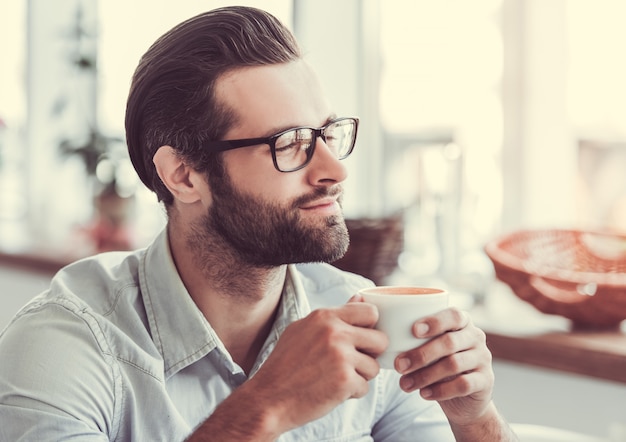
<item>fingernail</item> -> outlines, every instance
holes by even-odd
[[[357,293],[358,294],[354,294],[348,301],[349,302],[359,302],[363,299],[361,295]]]
[[[414,381],[409,377],[402,377],[400,380],[400,385],[403,390],[408,391],[413,387],[414,383]]]
[[[431,397],[432,395],[433,394],[431,389],[429,388],[422,388],[420,391],[421,396],[426,399]]]
[[[428,324],[424,323],[418,323],[415,327],[415,332],[417,337],[421,337],[426,335],[428,333],[429,329],[429,328]]]
[[[410,367],[410,360],[407,358],[402,357],[404,358],[399,358],[397,362],[397,369],[399,372],[403,372]]]

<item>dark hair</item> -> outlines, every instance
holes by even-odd
[[[142,57],[132,79],[126,110],[126,138],[131,161],[143,183],[157,194],[158,199],[169,206],[174,198],[157,175],[152,159],[159,147],[169,144],[192,167],[198,170],[208,169],[216,159],[216,154],[208,154],[200,148],[202,141],[219,140],[235,122],[236,114],[214,98],[214,87],[217,79],[227,72],[240,67],[278,64],[300,59],[300,51],[293,35],[281,22],[267,12],[251,7],[233,6],[202,13],[179,24],[158,39]]]

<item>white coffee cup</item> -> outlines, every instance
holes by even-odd
[[[401,353],[420,346],[430,339],[415,338],[412,330],[414,323],[421,318],[438,312],[448,307],[448,292],[438,288],[420,287],[385,286],[360,289],[359,293],[363,298],[365,302],[373,304],[378,308],[379,318],[375,328],[382,331],[388,336],[389,345],[386,351],[377,358],[381,368],[394,368],[394,360]]]

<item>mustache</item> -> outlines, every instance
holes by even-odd
[[[305,195],[303,195],[295,199],[292,204],[292,208],[296,209],[301,206],[325,197],[334,197],[338,196],[338,201],[340,204],[342,199],[343,193],[343,187],[339,184],[329,187],[320,187],[315,189],[315,191]]]

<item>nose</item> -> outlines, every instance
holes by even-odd
[[[305,169],[308,173],[309,179],[312,185],[330,185],[344,181],[348,175],[346,166],[338,159],[336,154],[331,150],[321,137],[317,137],[316,141],[315,150],[310,162]]]

